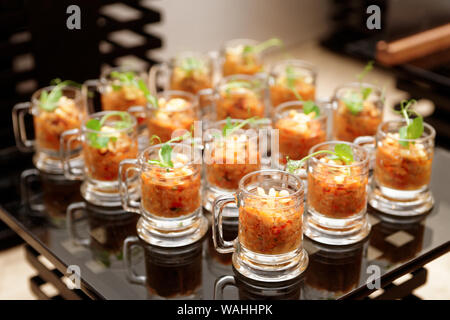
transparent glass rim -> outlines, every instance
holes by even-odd
[[[122,66],[112,67],[108,67],[104,69],[100,76],[100,80],[104,81],[102,82],[108,82],[112,80],[110,79],[109,78],[110,74],[115,71],[122,72],[130,72],[130,71],[135,73],[137,77],[141,78],[145,80],[145,77],[146,73],[141,70],[138,66],[134,65],[120,65]]]
[[[162,143],[150,146],[143,150],[137,157],[138,161],[142,167],[149,168],[155,168],[162,169],[164,168],[157,165],[148,163],[148,160],[153,160],[151,159],[147,159],[146,155],[150,153],[160,149],[164,144],[168,144],[172,147],[180,146],[184,146],[192,151],[196,152],[200,152],[202,147],[198,146],[194,146],[181,142],[177,143]],[[190,161],[183,165],[183,167],[186,166],[192,166],[196,165],[195,160],[196,159],[191,159]]]
[[[101,119],[103,116],[109,114],[117,112],[115,111],[103,111],[95,113],[94,113],[87,116],[87,118],[83,121],[82,126],[82,128],[83,132],[90,133],[97,133],[102,134],[103,132],[97,130],[93,130],[86,127],[87,122],[92,119],[97,119],[97,118]],[[130,117],[132,122],[130,127],[119,129],[115,129],[111,131],[108,131],[107,134],[118,133],[127,132],[136,127],[137,123],[137,121],[135,117],[129,113],[125,111]]]
[[[405,142],[423,142],[430,139],[434,140],[436,135],[436,131],[435,130],[432,126],[427,123],[423,122],[424,127],[424,131],[423,134],[425,134],[427,130],[429,131],[426,136],[421,137],[416,139],[409,139],[391,138],[398,141]],[[390,124],[406,125],[406,120],[402,119],[403,120],[392,120],[386,121],[382,123],[378,126],[377,132],[377,136],[382,136],[380,137],[385,138],[389,132],[385,131],[386,127]]]
[[[37,105],[40,103],[39,99],[41,92],[45,91],[49,92],[55,88],[57,86],[53,85],[50,85],[52,86],[47,86],[39,89],[33,93],[31,100],[33,105]],[[76,103],[80,103],[82,99],[81,89],[78,88],[74,86],[68,85],[63,87],[62,86],[62,90],[71,91],[75,93],[74,100]]]
[[[238,45],[255,45],[259,43],[258,41],[254,39],[244,38],[235,38],[237,39],[232,39],[225,42],[223,46],[223,50],[225,53],[227,49]]]
[[[222,78],[219,82],[216,88],[217,93],[218,92],[222,92],[223,90],[223,86],[232,81],[246,81],[252,84],[252,88],[248,89],[254,92],[259,92],[264,91],[266,86],[265,81],[263,77],[258,75],[258,74],[253,75],[241,74],[233,74]],[[261,87],[257,87],[254,83],[256,81],[261,81]]]
[[[167,113],[183,112],[189,110],[195,110],[197,107],[198,101],[198,97],[195,95],[189,92],[178,90],[165,90],[158,93],[157,92],[156,99],[158,100],[161,98],[167,98],[167,96],[182,96],[182,98],[190,103],[190,105],[180,110],[172,111],[162,110]],[[153,111],[158,110],[160,109],[153,106],[150,102],[148,103],[147,104],[147,109]]]
[[[336,88],[333,95],[335,100],[339,99],[340,97],[338,94],[340,90],[347,88],[353,88],[351,89],[365,87],[370,87],[374,91],[379,98],[382,94],[382,90],[377,86],[373,84],[365,82],[350,82],[341,85],[337,87]]]
[[[200,58],[198,59],[204,60],[205,63],[206,61],[208,68],[212,60],[211,56],[203,52],[199,51],[190,50],[186,50],[178,53],[170,59],[169,66],[173,67],[177,66],[177,62],[181,59],[191,57]]]
[[[274,118],[280,117],[281,113],[290,107],[296,106],[301,107],[302,107],[301,111],[303,112],[303,105],[305,101],[288,101],[280,104],[275,108],[274,113]],[[329,104],[329,102],[322,101],[318,100],[315,100],[314,103],[319,107],[321,114],[320,116],[313,119],[310,121],[320,121],[326,118],[327,118],[327,112],[326,107],[322,106],[325,104]]]
[[[279,199],[286,199],[296,197],[301,197],[301,201],[303,201],[304,187],[303,183],[300,178],[295,175],[285,171],[277,169],[264,169],[260,170],[254,171],[243,176],[239,182],[238,188],[238,192],[243,194],[249,197],[261,199],[271,199],[276,198],[268,195],[263,196],[251,193],[246,190],[244,186],[245,182],[249,179],[254,176],[268,174],[281,174],[293,178],[297,182],[300,187],[291,194],[281,197],[276,197],[277,201]]]
[[[271,76],[276,77],[276,72],[275,70],[281,66],[286,65],[290,65],[304,69],[309,71],[313,74],[314,82],[313,80],[314,84],[317,77],[318,70],[316,66],[312,63],[308,61],[299,59],[286,59],[274,63],[271,65],[270,72]]]
[[[364,159],[361,161],[355,162],[351,164],[347,165],[343,165],[327,163],[322,163],[323,165],[336,168],[346,168],[363,167],[368,166],[370,158],[369,152],[363,147],[360,146],[350,142],[340,141],[335,140],[331,140],[329,141],[323,142],[314,146],[310,149],[309,154],[311,154],[317,151],[322,146],[326,145],[345,144],[350,146],[355,149],[356,149],[364,154]],[[320,162],[319,158],[316,157],[318,156],[314,156],[310,158],[309,157],[308,162],[311,161]]]

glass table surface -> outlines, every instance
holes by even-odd
[[[67,266],[79,266],[81,276],[81,288],[89,297],[99,299],[210,299],[214,298],[215,282],[224,285],[224,289],[217,292],[225,299],[320,299],[363,298],[373,292],[366,285],[368,280],[380,279],[382,287],[403,275],[417,269],[448,251],[450,247],[450,171],[447,167],[450,163],[450,152],[436,147],[431,187],[435,200],[435,206],[429,214],[415,221],[391,219],[369,210],[372,229],[368,239],[355,245],[343,247],[319,245],[305,238],[304,245],[309,254],[309,266],[300,278],[281,283],[261,283],[244,278],[233,271],[230,255],[220,255],[214,249],[209,232],[202,241],[183,248],[173,249],[156,248],[145,244],[133,247],[130,254],[132,268],[135,273],[145,277],[141,284],[131,283],[128,278],[122,250],[124,238],[135,236],[138,215],[125,212],[119,208],[108,209],[95,207],[84,203],[79,193],[80,183],[41,174],[31,166],[30,155],[22,155],[16,152],[1,160],[2,164],[0,185],[1,195],[0,218],[23,238],[33,248],[50,260],[61,273],[66,274]],[[223,230],[226,237],[233,238],[237,233],[236,225],[231,224]],[[74,209],[70,215],[65,214],[69,204]]]

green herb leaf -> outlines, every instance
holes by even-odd
[[[62,89],[68,85],[81,86],[73,81],[68,80],[63,82],[59,79],[54,79],[51,83],[56,83],[55,87],[49,92],[46,91],[42,91],[39,101],[39,107],[44,110],[50,112],[54,110],[58,107],[58,100],[63,96]]]
[[[364,101],[358,93],[352,93],[349,98],[344,98],[342,99],[346,106],[353,115],[356,115],[363,110],[364,106],[364,104],[363,106]]]
[[[173,149],[172,148],[169,144],[166,143],[162,145],[159,151],[159,156],[161,160],[162,163],[167,164],[168,167],[173,167],[172,157],[172,153]]]
[[[336,144],[335,148],[334,148],[336,155],[337,156],[343,161],[347,164],[349,164],[353,162],[354,161],[352,148],[347,144]]]
[[[169,168],[173,168],[174,166],[173,162],[172,161],[172,153],[173,149],[170,143],[181,141],[191,137],[191,133],[187,131],[187,133],[181,136],[176,137],[170,140],[163,144],[162,145],[158,153],[159,159],[157,159],[149,160],[148,163],[153,165],[157,165],[161,167]],[[151,138],[151,140],[156,139],[161,140],[158,136],[154,135]]]
[[[373,69],[374,61],[372,60],[370,61],[368,61],[368,62],[361,73],[357,75],[357,78],[359,82],[363,82],[362,81],[367,74]]]
[[[416,100],[412,99],[410,100],[403,100],[401,103],[401,108],[400,112],[403,116],[407,124],[399,129],[399,135],[400,139],[412,140],[420,138],[423,133],[424,129],[423,121],[423,117],[415,111],[410,109],[416,102]],[[398,141],[404,147],[409,147],[409,142],[407,141]],[[412,121],[409,116],[410,113],[417,115]]]
[[[105,123],[110,117],[118,116],[122,119],[114,122],[114,127],[116,130],[120,130],[132,127],[132,120],[131,116],[126,112],[118,111],[116,112],[111,112],[103,116],[100,120],[96,119],[91,119],[87,121],[85,126],[89,129],[97,132],[88,132],[87,137],[91,146],[98,149],[106,148],[110,140],[113,142],[117,141],[117,137],[113,136],[107,136],[100,133],[101,129]]]
[[[362,88],[361,91],[362,96],[363,100],[366,100],[370,95],[372,91],[372,88],[368,87],[364,87],[366,88]]]
[[[204,66],[201,60],[194,57],[187,57],[181,61],[181,69],[186,72],[187,76],[191,76],[193,72],[197,70],[201,70]]]
[[[152,95],[151,95],[150,91],[145,83],[142,79],[139,79],[137,83],[138,88],[143,92],[148,102],[150,102],[155,108],[159,108],[158,104],[158,100]]]
[[[272,38],[268,40],[253,46],[248,46],[250,45],[245,46],[243,50],[243,54],[251,54],[249,53],[257,54],[262,52],[273,46],[279,46],[283,45],[283,42],[278,38]]]
[[[257,125],[255,124],[263,123],[268,120],[264,119],[259,119],[259,117],[255,117],[249,118],[245,120],[239,121],[234,122],[236,123],[232,123],[231,118],[227,116],[226,122],[223,128],[222,129],[222,133],[223,137],[226,137],[230,135],[237,130],[242,128],[247,125],[250,124]]]
[[[308,114],[312,112],[315,112],[315,117],[317,118],[320,114],[320,109],[313,101],[309,100],[303,103],[303,112],[306,114]]]

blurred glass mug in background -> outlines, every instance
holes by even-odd
[[[74,180],[84,180],[81,186],[81,194],[86,201],[99,206],[112,207],[121,206],[118,177],[119,171],[119,165],[122,160],[129,158],[135,158],[138,154],[137,127],[137,120],[127,112],[119,111],[105,111],[90,115],[83,123],[80,129],[69,130],[64,133],[61,138],[61,150],[64,172],[66,178]],[[72,152],[73,144],[82,143],[83,149],[84,166],[74,166],[68,161],[69,156]]]
[[[302,223],[304,190],[301,180],[294,175],[280,170],[267,170],[258,171],[248,174],[241,179],[238,190],[235,195],[224,195],[217,198],[214,203],[213,214],[213,237],[216,250],[221,253],[227,253],[234,252],[232,258],[234,268],[245,277],[262,281],[283,281],[297,277],[305,270],[308,263],[308,256],[302,245],[303,238]],[[239,216],[238,237],[232,241],[224,240],[222,230],[222,216],[223,208],[229,203],[237,203],[239,210]]]
[[[40,89],[33,94],[30,102],[19,103],[13,107],[12,116],[14,132],[17,148],[22,151],[28,151],[35,150],[35,154],[33,158],[34,165],[40,170],[47,173],[62,174],[63,170],[59,151],[61,138],[64,131],[79,128],[87,113],[81,92],[78,88],[67,85],[63,82],[53,86],[51,86]],[[35,139],[31,141],[27,136],[25,122],[25,114],[30,114],[33,116]],[[74,164],[79,163],[79,157],[81,150],[80,144],[74,146],[67,160]]]
[[[119,179],[122,204],[125,210],[141,214],[137,227],[141,237],[150,244],[165,247],[178,247],[192,243],[203,237],[207,230],[208,223],[202,212],[201,171],[201,148],[182,142],[160,144],[152,146],[143,151],[136,159],[128,159],[121,162],[120,167]],[[130,185],[130,181],[134,179],[138,181],[136,186],[142,198],[138,202],[130,196],[130,187],[134,188],[135,184]]]
[[[371,145],[375,159],[372,187],[369,197],[369,204],[374,208],[384,213],[404,217],[410,217],[423,214],[431,210],[434,204],[434,200],[429,187],[431,176],[435,137],[436,133],[433,127],[425,123],[422,135],[416,139],[401,139],[398,135],[400,128],[408,124],[403,120],[386,121],[379,126],[375,137],[361,137],[354,142],[361,144]]]
[[[87,102],[90,113],[102,111],[126,111],[133,115],[137,120],[138,128],[138,134],[139,150],[142,150],[149,145],[149,140],[146,123],[146,109],[148,104],[147,95],[149,91],[147,73],[140,70],[136,67],[125,65],[113,68],[106,68],[101,74],[100,78],[88,80],[84,82],[82,89],[87,98]]]

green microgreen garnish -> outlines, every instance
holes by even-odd
[[[333,155],[329,159],[335,160],[339,160],[343,161],[346,165],[351,164],[354,160],[352,148],[347,144],[335,144],[334,151],[328,150],[320,150],[309,155],[305,157],[300,160],[290,160],[287,157],[287,168],[286,166],[288,172],[293,173],[297,170],[301,168],[303,164],[306,160],[319,154],[326,153]]]
[[[420,138],[424,130],[423,117],[415,111],[410,109],[412,105],[416,104],[416,100],[413,99],[409,100],[403,100],[401,103],[401,110],[400,112],[404,118],[407,124],[399,129],[399,135],[400,139],[413,140],[414,139]],[[398,142],[404,147],[409,147],[409,141],[400,141]],[[410,114],[416,115],[415,119],[410,119]]]
[[[201,60],[194,57],[187,57],[183,59],[181,63],[181,69],[185,72],[188,77],[192,75],[194,71],[202,69],[204,66],[203,62]]]
[[[109,141],[115,142],[117,139],[117,137],[111,134],[111,135],[99,133],[106,122],[109,118],[114,117],[120,117],[121,119],[114,122],[112,128],[116,130],[120,130],[130,128],[132,125],[132,119],[129,113],[120,111],[115,111],[109,113],[105,115],[100,119],[91,119],[86,122],[86,128],[96,132],[87,132],[87,138],[91,146],[98,149],[107,148]]]
[[[260,123],[263,123],[268,120],[264,119],[260,119],[259,117],[255,117],[249,118],[245,120],[239,121],[235,121],[235,123],[232,123],[231,118],[227,116],[226,122],[222,129],[222,137],[226,137],[230,135],[237,130],[238,130],[249,124],[252,125],[256,125]]]
[[[268,40],[253,46],[249,45],[246,45],[243,49],[243,53],[244,55],[249,54],[258,54],[266,50],[271,47],[276,46],[280,46],[284,43],[278,38],[272,38]]]
[[[62,81],[58,78],[51,80],[51,84],[55,85],[53,89],[49,92],[43,90],[40,96],[39,101],[39,107],[44,110],[50,112],[55,110],[58,106],[58,102],[63,95],[62,89],[67,86],[71,85],[77,87],[81,87],[81,85],[73,81],[68,80]]]
[[[164,168],[173,168],[174,166],[172,159],[172,157],[173,147],[169,144],[172,143],[182,141],[190,137],[192,133],[188,132],[184,134],[184,135],[176,137],[168,141],[163,144],[162,145],[158,153],[158,155],[159,159],[149,160],[148,159],[148,163],[153,165],[157,165]],[[155,139],[160,141],[161,143],[161,139],[156,135],[151,136],[151,140]]]
[[[306,114],[308,114],[312,112],[315,112],[315,117],[317,118],[320,114],[320,109],[313,101],[309,100],[303,103],[303,112]]]
[[[353,115],[356,115],[361,112],[364,108],[364,102],[370,95],[372,91],[372,87],[363,87],[361,86],[360,92],[354,92],[350,94],[350,96],[342,99],[346,106]],[[356,76],[361,85],[364,78],[373,68],[374,61],[370,60],[366,65],[361,73]]]
[[[142,91],[148,102],[149,102],[156,108],[158,108],[158,102],[156,98],[152,95],[151,95],[150,91],[145,83],[143,79],[139,79],[133,71],[121,72],[115,71],[111,71],[110,75],[112,79],[117,79],[120,84],[112,83],[112,87],[114,91],[120,90],[122,86],[131,86],[137,88]]]

